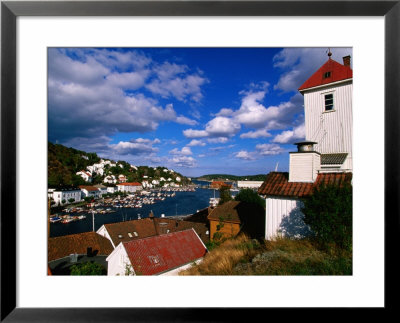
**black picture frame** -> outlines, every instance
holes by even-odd
[[[398,255],[397,244],[393,239],[398,236],[399,230],[399,134],[398,126],[400,106],[399,98],[400,88],[400,0],[392,1],[379,1],[100,1],[74,2],[44,1],[2,1],[1,6],[1,268],[1,321],[8,322],[84,322],[88,321],[105,322],[142,322],[238,321],[243,313],[251,320],[266,309],[222,308],[153,308],[83,308],[79,309],[61,308],[16,308],[16,301],[16,164],[17,160],[16,151],[16,20],[18,16],[384,16],[385,24],[385,185],[385,309],[390,310],[396,306],[392,292],[398,284],[398,273],[394,275],[394,259]]]

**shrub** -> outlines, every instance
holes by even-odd
[[[219,190],[220,200],[219,205],[221,205],[228,201],[232,200],[232,198],[230,192],[230,187],[228,186],[221,186]]]
[[[70,272],[71,275],[106,275],[106,269],[101,265],[97,263],[91,262],[88,262],[79,264],[72,266]]]
[[[261,206],[265,209],[265,200],[260,197],[254,190],[250,189],[241,189],[239,193],[236,195],[235,200],[237,201],[241,201],[250,203],[257,204]]]
[[[302,211],[305,215],[304,222],[309,225],[319,243],[325,247],[334,244],[346,250],[351,250],[352,246],[352,188],[350,184],[343,187],[328,185],[320,188],[314,191],[313,195],[303,200],[304,204]]]

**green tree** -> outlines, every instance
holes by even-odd
[[[232,198],[230,192],[230,187],[228,186],[222,185],[219,190],[219,191],[220,198],[219,205],[225,204],[224,203],[229,201],[233,199]]]
[[[310,197],[303,199],[304,207],[301,209],[304,214],[304,222],[309,225],[317,240],[323,247],[327,247],[333,244],[347,250],[352,250],[352,189],[351,185],[346,185],[342,187],[332,185],[328,185],[315,190]]]
[[[106,269],[101,265],[97,263],[91,262],[87,262],[75,265],[71,266],[70,273],[72,275],[77,275],[81,276],[86,275],[106,275],[107,273]]]
[[[236,195],[235,200],[237,201],[241,201],[256,204],[261,206],[265,209],[266,206],[265,201],[265,200],[258,195],[254,190],[250,189],[241,189],[239,193]]]
[[[76,200],[73,198],[71,198],[67,200],[71,203],[72,203]]]

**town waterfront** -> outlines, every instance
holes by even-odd
[[[140,208],[111,208],[116,212],[103,214],[98,213],[94,215],[94,229],[97,230],[104,224],[133,220],[140,218],[147,218],[152,210],[155,217],[161,217],[163,213],[167,217],[189,215],[194,213],[209,206],[209,201],[211,197],[219,197],[219,191],[211,189],[197,188],[195,191],[176,191],[175,196],[167,197],[164,201],[159,201],[154,204],[145,204]],[[63,223],[59,222],[50,224],[50,236],[53,237],[91,231],[93,230],[93,215],[89,213],[81,213],[78,215],[86,215],[85,219],[68,223]],[[230,192],[233,195],[237,192]]]

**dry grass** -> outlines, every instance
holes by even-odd
[[[242,235],[236,238],[227,240],[219,246],[209,252],[205,257],[202,263],[196,265],[185,271],[180,273],[180,275],[352,275],[352,255],[337,249],[333,249],[329,251],[319,249],[314,243],[308,240],[301,240],[279,239],[272,241],[266,241],[259,243]]]
[[[249,259],[256,254],[255,253],[251,240],[245,235],[241,235],[234,239],[229,239],[222,243],[219,247],[214,249],[206,255],[201,263],[192,267],[189,269],[180,273],[180,275],[231,275],[234,267],[238,263]]]

